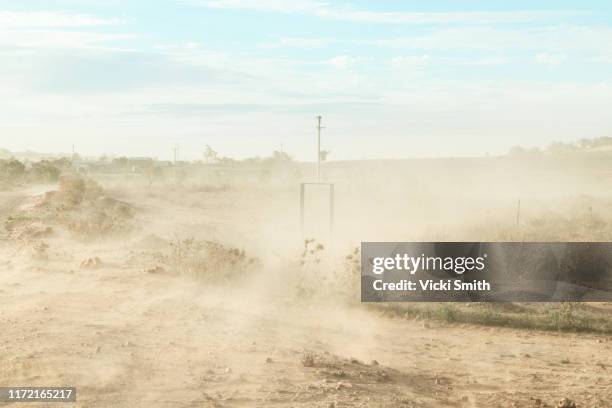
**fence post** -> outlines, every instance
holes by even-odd
[[[333,231],[334,215],[334,184],[330,184],[329,187],[329,231],[330,235],[331,235]]]
[[[305,183],[301,183],[300,186],[300,228],[303,233],[304,225],[304,211],[305,201],[304,203],[305,197]]]

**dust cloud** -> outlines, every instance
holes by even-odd
[[[466,159],[402,160],[324,163],[321,182],[334,184],[332,218],[328,186],[307,186],[302,225],[300,215],[300,182],[315,180],[312,164],[287,161],[265,165],[185,164],[178,168],[116,170],[63,168],[57,180],[23,179],[0,190],[0,216],[3,222],[0,285],[0,386],[77,386],[77,407],[413,407],[564,406],[574,400],[581,406],[604,407],[612,400],[612,358],[609,325],[610,304],[572,305],[571,319],[588,318],[599,323],[599,330],[574,330],[568,325],[556,330],[506,326],[495,321],[453,319],[485,306],[474,304],[449,314],[444,304],[431,311],[371,306],[359,303],[359,245],[361,241],[610,241],[612,200],[608,187],[612,178],[603,157],[576,155],[564,156],[508,156]],[[508,322],[538,318],[565,305],[490,305],[486,316],[507,316]]]

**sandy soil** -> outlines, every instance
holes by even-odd
[[[276,204],[269,194],[260,197],[262,212],[248,209],[253,193],[218,192],[193,201],[127,193],[121,198],[137,206],[138,231],[125,239],[110,239],[95,243],[79,241],[60,231],[45,240],[49,247],[47,261],[34,258],[27,247],[6,239],[0,246],[0,386],[77,386],[79,407],[534,407],[555,406],[562,397],[572,398],[581,407],[612,407],[612,340],[603,336],[537,332],[392,319],[364,306],[338,301],[332,297],[296,299],[285,276],[293,272],[284,263],[288,237],[271,242],[273,235],[292,230],[294,221],[271,225],[269,214],[291,221],[296,215]],[[243,280],[223,285],[211,285],[163,270],[147,270],[153,266],[143,254],[159,246],[151,236],[161,236],[163,231],[227,241],[262,256],[263,269]],[[34,190],[2,193],[0,208],[5,213],[29,201]],[[99,258],[102,264],[83,268],[82,260]],[[264,246],[277,248],[262,254]]]

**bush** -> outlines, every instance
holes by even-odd
[[[14,158],[9,160],[0,160],[0,179],[6,182],[11,183],[17,182],[21,180],[26,173],[26,169],[24,164]]]
[[[185,239],[183,240],[176,240],[171,243],[171,252],[169,258],[170,266],[174,268],[176,273],[188,275],[211,282],[228,282],[251,271],[259,265],[259,259],[246,256],[245,251],[235,248],[227,247],[217,242],[192,239]]]
[[[65,177],[60,180],[59,187],[56,199],[62,203],[70,206],[74,206],[78,205],[85,200],[93,200],[99,197],[104,193],[102,189],[94,180],[87,180],[76,177]]]
[[[32,180],[34,181],[53,182],[58,180],[60,176],[61,172],[61,168],[49,161],[45,160],[33,164],[30,172]]]

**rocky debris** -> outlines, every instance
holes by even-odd
[[[41,222],[29,218],[25,216],[9,216],[5,222],[4,227],[7,232],[10,239],[21,240],[25,240],[25,241],[47,237],[53,234],[54,231],[52,227],[45,225]]]
[[[335,370],[330,373],[333,376],[340,378],[346,377],[346,373],[344,370],[340,369],[336,370]]]
[[[85,260],[80,263],[80,268],[83,269],[94,269],[98,268],[102,266],[102,262],[100,258],[98,257],[92,257],[94,258],[89,258]]]
[[[570,399],[568,398],[563,398],[557,403],[556,408],[576,408],[576,403]]]
[[[336,389],[338,390],[345,389],[349,389],[353,387],[351,383],[349,382],[341,381],[336,384]]]
[[[544,408],[548,406],[545,402],[542,401],[542,399],[533,397],[529,397],[532,402],[534,408]]]
[[[328,387],[335,390],[359,386],[359,384],[388,383],[393,383],[392,373],[396,377],[401,374],[389,368],[382,368],[376,361],[376,364],[365,364],[352,358],[347,359],[343,359],[333,355],[316,355],[314,362],[317,375],[323,378],[324,385],[323,388],[328,389]],[[309,360],[306,364],[310,364]]]
[[[265,361],[268,365],[269,364],[273,363],[273,359],[271,357],[267,357]]]

